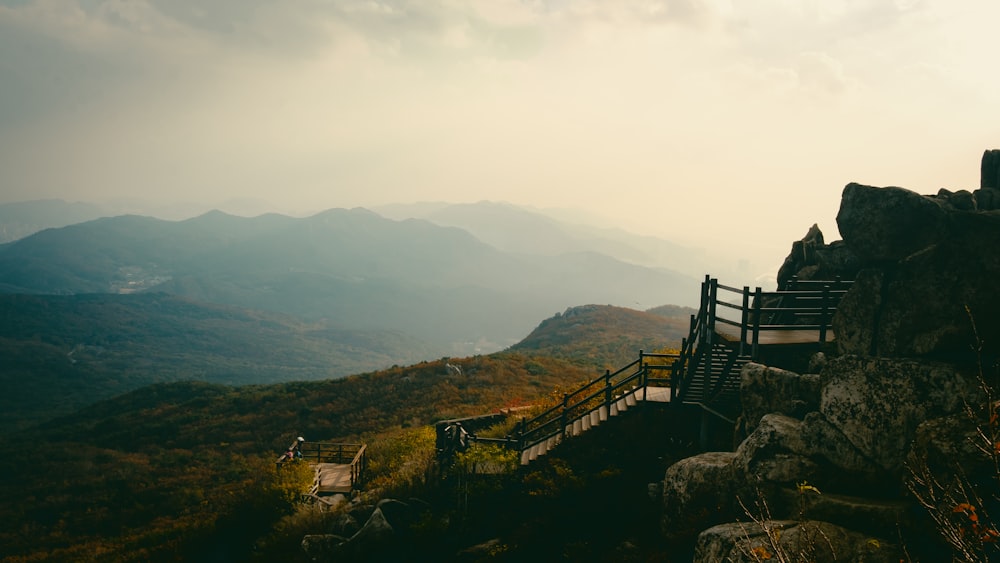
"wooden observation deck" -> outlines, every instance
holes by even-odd
[[[315,478],[309,492],[311,496],[320,497],[338,494],[348,495],[362,488],[367,464],[367,446],[363,444],[311,442],[298,438],[278,460],[279,465],[290,462],[307,462],[315,469]]]

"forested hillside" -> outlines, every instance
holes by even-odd
[[[247,558],[257,536],[265,533],[288,505],[281,502],[281,483],[274,480],[272,462],[294,436],[303,435],[312,440],[366,440],[376,462],[381,454],[388,464],[406,463],[406,459],[383,449],[422,433],[436,420],[491,412],[502,407],[529,403],[594,376],[594,370],[560,360],[506,353],[447,361],[461,369],[461,375],[447,368],[445,359],[342,379],[235,388],[203,383],[173,383],[147,387],[92,406],[72,415],[0,441],[5,454],[0,461],[0,542],[10,554],[32,559],[137,561],[198,558],[208,552],[226,560]],[[421,455],[433,455],[430,447]]]
[[[521,342],[511,348],[516,351],[589,363],[601,369],[615,369],[638,358],[638,350],[649,352],[665,348],[679,348],[681,339],[688,336],[690,309],[682,307],[666,307],[647,312],[612,306],[588,305],[573,307],[544,321]]]
[[[232,385],[337,378],[369,370],[372,365],[383,367],[416,362],[427,357],[431,351],[410,336],[387,330],[347,330],[320,322],[306,322],[291,316],[203,303],[159,292],[127,295],[99,294],[64,296],[0,295],[0,383],[5,391],[0,397],[0,433],[7,433],[59,415],[64,415],[86,405],[154,383],[191,380]]]

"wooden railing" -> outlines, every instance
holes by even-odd
[[[557,435],[565,435],[575,422],[602,406],[608,413],[613,402],[632,394],[645,398],[647,386],[669,386],[671,381],[669,376],[658,375],[662,372],[670,372],[679,354],[646,353],[640,350],[638,359],[614,372],[609,370],[572,392],[564,394],[561,402],[531,419],[522,419],[515,434],[499,441],[522,452]],[[648,360],[657,359],[653,364]]]
[[[817,331],[817,343],[825,343],[831,333],[833,316],[841,299],[851,286],[851,281],[794,280],[783,290],[764,292],[757,286],[752,292],[747,285],[741,289],[719,284],[717,279],[707,279],[709,298],[708,326],[710,331],[717,331],[719,323],[733,327],[739,331],[739,355],[757,359],[762,333],[777,331]],[[728,295],[729,299],[738,298],[736,303],[720,298],[719,291]],[[738,319],[721,313],[731,311]]]
[[[350,465],[351,483],[352,488],[359,488],[363,485],[365,473],[367,466],[367,448],[366,444],[345,443],[313,442],[296,440],[276,462],[279,466],[292,460],[299,460],[310,463],[329,463]],[[293,453],[291,457],[287,456],[289,452]]]
[[[853,282],[844,280],[801,280],[794,278],[778,291],[763,292],[760,286],[751,291],[749,287],[737,288],[720,284],[717,279],[706,276],[702,285],[699,312],[691,316],[689,336],[682,341],[680,357],[675,365],[672,396],[683,402],[694,377],[717,378],[705,383],[709,398],[718,393],[731,375],[731,365],[713,369],[715,347],[722,344],[736,347],[725,361],[734,364],[741,361],[758,360],[763,335],[775,331],[816,331],[816,343],[825,343],[832,334],[832,318],[841,300]],[[719,333],[735,336],[725,343]]]
[[[739,365],[758,358],[762,334],[772,331],[817,331],[816,341],[823,344],[831,333],[830,324],[840,300],[850,287],[851,281],[794,280],[778,291],[764,292],[758,287],[752,291],[746,285],[742,289],[719,284],[717,279],[706,276],[701,288],[700,307],[697,314],[691,316],[688,337],[682,340],[679,352],[675,354],[639,353],[639,358],[614,372],[608,371],[571,392],[564,394],[560,403],[529,419],[522,419],[513,434],[500,438],[470,437],[473,441],[497,443],[523,452],[555,437],[565,438],[583,417],[600,413],[602,418],[610,415],[612,404],[631,395],[645,402],[648,387],[670,387],[670,403],[683,403],[695,378],[702,378],[703,396],[697,401],[704,409],[730,421],[727,415],[713,410],[713,400],[732,384],[731,380]],[[486,416],[441,422],[438,429],[439,453],[447,423],[475,424]],[[732,327],[737,335],[735,347],[731,341],[722,342],[719,333],[721,326]]]

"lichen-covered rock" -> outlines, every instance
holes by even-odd
[[[843,434],[816,412],[811,412],[802,421],[775,413],[763,416],[756,430],[739,445],[734,462],[737,473],[742,473],[746,482],[788,485],[803,481],[815,482],[841,490],[850,487],[864,486],[869,487],[882,481],[878,467],[858,450]]]
[[[748,435],[756,428],[760,418],[769,413],[778,413],[801,419],[805,414],[818,408],[820,392],[819,386],[820,378],[817,374],[801,375],[791,371],[766,366],[756,363],[748,363],[741,369],[740,393],[743,410],[742,420],[745,431]]]
[[[967,361],[971,351],[982,341],[990,353],[1000,352],[1000,324],[995,320],[1000,307],[1000,293],[994,287],[1000,274],[1000,212],[972,210],[993,207],[990,193],[998,190],[979,190],[975,196],[964,191],[928,198],[899,188],[875,188],[853,184],[847,187],[838,219],[845,242],[862,258],[862,267],[854,285],[839,305],[832,322],[841,354],[905,357],[931,357],[959,362]]]
[[[708,452],[684,459],[670,466],[666,471],[663,483],[663,522],[662,531],[668,540],[692,538],[700,531],[709,526],[732,519],[737,514],[734,510],[735,491],[742,484],[734,470],[733,461],[736,454],[732,452]]]
[[[899,473],[918,425],[927,420],[956,412],[978,396],[978,387],[975,380],[958,372],[955,367],[947,364],[898,359],[880,359],[845,356],[830,361],[823,372],[820,414],[866,457],[887,473]]]
[[[842,238],[862,262],[875,263],[896,262],[937,242],[947,235],[948,223],[947,215],[940,203],[911,191],[897,187],[880,188],[852,183],[846,186],[842,195],[841,206],[836,219]]]
[[[788,561],[808,561],[816,563],[839,562],[899,562],[900,551],[895,546],[884,540],[875,538],[823,521],[760,520],[758,524],[740,522],[721,524],[706,530],[698,536],[693,563],[747,563],[765,560]]]
[[[960,472],[966,475],[985,474],[993,476],[993,458],[986,453],[990,451],[989,432],[986,416],[977,423],[967,412],[928,420],[919,425],[916,431],[912,447],[907,459],[908,469],[920,471],[930,469],[944,481],[946,475],[953,475]],[[978,405],[970,405],[971,409],[975,409]]]
[[[851,288],[841,300],[832,319],[832,325],[838,349],[841,354],[850,354],[864,356],[875,355],[877,344],[876,333],[878,328],[877,319],[882,306],[882,290],[884,275],[881,270],[869,269],[858,272]]]
[[[897,537],[900,528],[912,525],[914,518],[913,506],[908,502],[898,499],[881,499],[868,496],[862,497],[832,493],[817,482],[815,486],[818,493],[812,490],[795,487],[776,490],[776,501],[787,508],[787,512],[779,515],[772,512],[775,516],[814,520],[819,520],[882,537]]]

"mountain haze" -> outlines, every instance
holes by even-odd
[[[138,294],[28,295],[0,295],[0,385],[5,391],[0,397],[0,434],[70,412],[85,405],[155,383],[192,380],[231,385],[255,384],[339,378],[371,369],[419,361],[431,353],[422,343],[397,331],[343,330],[285,315],[203,303],[163,293],[150,292]]]
[[[302,219],[273,214],[244,219],[215,211],[186,221],[168,221],[138,216],[104,218],[59,229],[50,229],[0,247],[0,290],[10,293],[76,294],[81,293],[123,293],[156,290],[204,301],[291,314],[340,329],[399,330],[425,342],[438,355],[459,355],[497,350],[517,342],[544,317],[584,302],[646,308],[665,303],[690,304],[697,296],[697,282],[676,272],[633,265],[592,251],[546,256],[505,253],[456,227],[444,227],[422,220],[392,221],[364,209],[335,209]]]
[[[457,227],[467,231],[483,241],[501,250],[512,253],[549,256],[580,252],[595,252],[614,257],[622,261],[651,268],[664,268],[698,278],[709,272],[726,279],[743,279],[751,274],[704,249],[681,245],[658,237],[637,235],[627,231],[629,224],[617,228],[597,227],[556,218],[546,213],[502,202],[483,201],[469,204],[455,204],[427,202],[408,205],[399,204],[373,207],[373,210],[384,216],[399,220],[410,218],[425,219],[439,225]],[[665,213],[664,221],[669,221],[669,214]]]

